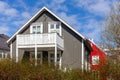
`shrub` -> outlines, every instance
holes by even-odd
[[[0,80],[106,80],[107,77],[110,80],[120,80],[119,76],[120,74],[120,67],[116,64],[115,63],[114,66],[112,62],[108,63],[95,72],[98,72],[98,76],[100,77],[96,78],[95,77],[97,76],[94,76],[94,72],[92,71],[83,71],[79,69],[75,69],[71,70],[68,69],[66,72],[62,70],[61,70],[58,68],[51,65],[43,64],[45,65],[37,65],[39,66],[32,65],[26,62],[22,63],[15,63],[14,61],[6,60],[1,60],[0,63]]]

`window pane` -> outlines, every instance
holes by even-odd
[[[56,29],[59,29],[60,28],[60,24],[58,22],[56,25]]]
[[[32,28],[33,32],[32,31],[33,34],[36,33],[36,26],[33,26],[33,30]]]
[[[30,57],[35,58],[35,54],[31,54],[32,56]]]
[[[54,63],[54,60],[52,59],[49,61],[52,63]]]
[[[41,26],[37,26],[37,33],[41,33]]]
[[[36,29],[36,26],[33,26],[33,31],[37,30]]]
[[[54,54],[50,54],[50,58],[54,58]]]
[[[37,57],[40,58],[41,58],[41,54],[37,54]]]
[[[50,27],[50,29],[54,29],[54,24],[51,24]]]

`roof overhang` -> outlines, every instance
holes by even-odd
[[[55,14],[48,9],[49,8],[43,7],[42,9],[37,12],[34,16],[21,27],[14,35],[7,40],[8,45],[16,36],[16,35],[20,33],[20,31],[22,31],[32,20],[33,22],[34,17],[35,18],[44,11],[47,11],[51,14],[56,18],[62,22],[64,24],[70,29],[74,32],[79,36],[84,39],[86,38],[78,32],[69,25],[63,20],[60,18]]]

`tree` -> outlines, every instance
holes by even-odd
[[[104,26],[101,33],[101,40],[100,45],[101,43],[102,48],[106,48],[110,50],[111,49],[120,48],[120,3],[117,3],[119,4],[115,4],[117,5],[112,8],[108,18],[105,20],[103,26]]]
[[[101,38],[100,45],[103,49],[107,49],[108,50],[104,50],[108,53],[110,59],[115,60],[113,61],[117,64],[120,63],[120,3],[118,3],[113,7],[112,6],[111,11],[109,15],[106,20],[103,21],[103,27],[101,31]]]

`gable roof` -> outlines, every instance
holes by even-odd
[[[11,40],[14,39],[17,34],[21,32],[20,31],[24,29],[31,21],[44,11],[47,11],[60,21],[64,24],[74,32],[79,36],[83,38],[84,39],[86,38],[83,36],[69,25],[63,20],[60,18],[55,14],[48,9],[49,8],[44,7],[36,13],[32,18],[19,29],[11,38],[8,38],[10,39],[6,42],[9,43],[10,43]]]
[[[0,50],[10,51],[9,50],[9,48],[6,42],[9,38],[7,35],[1,34],[0,35]]]

